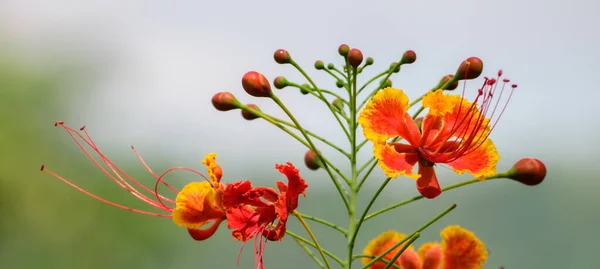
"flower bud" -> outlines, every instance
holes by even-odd
[[[338,98],[336,98],[332,103],[332,104],[338,111],[342,111],[342,110],[344,106],[344,104],[342,100]]]
[[[362,52],[358,49],[352,48],[348,53],[348,57],[347,55],[348,62],[352,67],[356,68],[361,64],[363,60],[363,56]]]
[[[256,97],[270,97],[272,93],[271,88],[269,82],[266,77],[262,74],[255,71],[250,71],[245,74],[242,79],[242,85],[245,91],[250,95]]]
[[[335,68],[334,64],[333,63],[329,63],[327,66],[328,69],[331,70]]]
[[[239,108],[239,103],[233,94],[229,92],[219,92],[212,97],[212,103],[215,108],[220,111],[227,111]]]
[[[452,79],[453,79],[454,75],[450,74],[444,76],[440,81],[439,85],[442,86],[446,83]],[[453,90],[457,88],[458,86],[458,81],[456,80],[447,87],[446,86],[445,90]]]
[[[344,82],[341,80],[337,80],[336,82],[336,86],[339,88],[343,88],[344,86]]]
[[[400,62],[403,64],[410,64],[415,62],[417,57],[415,52],[411,50],[407,50],[403,55]]]
[[[374,63],[374,59],[371,57],[367,57],[365,62],[365,66],[368,66],[373,64]]]
[[[529,186],[534,186],[540,184],[544,179],[546,175],[546,168],[543,162],[537,159],[533,158],[523,158],[514,164],[512,169],[514,172],[509,178]]]
[[[348,54],[350,50],[349,46],[345,44],[343,44],[339,46],[338,51],[338,52],[341,56],[346,57]]]
[[[386,80],[381,82],[381,88],[391,87],[392,85],[392,81],[389,79]]]
[[[305,155],[304,162],[305,160],[305,164],[309,169],[314,170],[316,170],[320,168],[321,167],[321,163],[319,158],[317,154],[313,151],[312,150],[308,150]]]
[[[322,70],[326,67],[325,66],[323,62],[324,61],[319,60],[317,61],[316,61],[314,65],[317,70]]]
[[[478,77],[482,73],[483,69],[483,63],[481,59],[477,57],[470,57],[463,61],[457,70],[455,76],[457,80],[470,79],[474,79]]]
[[[241,113],[243,118],[250,121],[251,120],[255,120],[253,119],[259,118],[259,117],[245,110],[242,110]],[[261,111],[257,105],[253,104],[247,104],[246,106],[254,110]]]
[[[306,84],[302,84],[300,90],[301,94],[305,95],[309,94],[309,91],[306,89],[311,89],[310,85],[309,85],[305,83]]]
[[[288,82],[286,78],[282,76],[279,76],[274,79],[273,84],[277,89],[282,89],[288,86],[289,86]]]
[[[291,62],[291,57],[288,51],[283,49],[279,49],[275,51],[274,55],[274,59],[277,63],[282,64],[287,64]]]
[[[394,70],[391,72],[396,73],[398,73],[399,72],[401,68],[401,64],[400,64],[397,62],[392,62],[390,65],[390,69]]]

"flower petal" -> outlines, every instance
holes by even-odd
[[[372,99],[367,104],[359,116],[358,123],[362,126],[365,137],[375,143],[384,143],[387,139],[398,136],[403,138],[412,145],[417,147],[420,136],[420,132],[416,124],[407,112],[409,107],[408,98],[405,93],[401,90],[388,87],[376,93]]]
[[[458,95],[452,95],[444,94],[442,98],[446,98],[445,102],[451,109],[451,111],[444,110],[444,112],[436,111],[436,109],[431,109],[425,117],[423,123],[423,132],[428,134],[424,144],[430,147],[435,147],[441,143],[445,142],[452,139],[458,139],[464,142],[476,139],[480,137],[487,137],[490,131],[489,120],[480,111],[476,105]]]
[[[207,166],[207,171],[210,177],[210,181],[214,184],[212,185],[217,185],[220,181],[222,177],[223,173],[222,169],[218,164],[216,161],[216,153],[210,153],[205,156],[205,159],[201,162]]]
[[[177,225],[186,227],[192,229],[199,229],[208,222],[212,220],[225,219],[225,214],[222,209],[222,206],[216,202],[220,200],[216,197],[218,192],[206,181],[201,182],[192,182],[185,186],[178,194],[176,198],[176,207],[172,213],[173,220]]]
[[[395,231],[391,230],[383,233],[369,242],[363,253],[367,255],[378,256],[389,249],[394,245],[399,242],[403,240],[406,236],[405,234],[401,234]],[[384,256],[383,259],[390,261],[402,247],[404,245],[402,244]],[[377,261],[370,266],[370,269],[383,269],[387,264],[381,261]],[[373,259],[366,257],[362,259],[363,265],[368,263]],[[394,262],[396,265],[400,266],[400,259]],[[414,249],[410,246],[409,246],[406,251]]]
[[[447,226],[441,233],[442,238],[443,262],[443,269],[482,269],[487,257],[488,253],[483,243],[476,237],[474,233],[458,226]]]
[[[295,210],[298,206],[298,198],[301,194],[305,196],[305,191],[308,186],[303,178],[299,174],[299,170],[294,167],[290,162],[289,162],[284,165],[277,164],[276,167],[282,174],[286,175],[288,180],[287,189],[283,191],[280,186],[280,192],[286,191],[286,200],[288,212]],[[284,185],[286,184],[278,183],[278,185]]]
[[[220,224],[223,220],[224,219],[217,219],[209,228],[205,229],[192,229],[188,228],[188,232],[193,239],[197,241],[202,241],[207,239],[213,235],[217,230]]]
[[[439,243],[426,243],[420,247],[418,252],[423,262],[422,269],[439,269],[442,259],[442,249]]]
[[[417,188],[420,194],[429,199],[432,199],[440,195],[442,191],[437,179],[433,165],[420,161],[418,168],[418,173],[422,176],[416,181]]]
[[[412,172],[415,165],[419,159],[417,152],[407,152],[399,153],[393,144],[374,144],[374,156],[379,160],[378,165],[383,169],[386,176],[391,178],[395,178],[399,175],[402,175],[416,179],[417,179],[421,176]]]
[[[410,250],[406,249],[400,256],[400,265],[402,269],[422,269],[422,264],[421,260],[418,255],[414,250]]]
[[[260,198],[264,198],[269,201],[273,201],[277,200],[279,195],[274,189],[265,187],[252,187],[251,182],[247,180],[232,183],[228,183],[224,191],[223,198],[223,203],[224,207],[229,208],[238,206],[243,204],[258,207],[263,207],[270,205]]]
[[[447,163],[456,173],[461,174],[464,172],[472,173],[474,176],[483,180],[485,177],[490,176],[496,173],[496,166],[500,157],[497,152],[496,147],[490,139],[486,139],[486,141],[480,146],[451,162]]]

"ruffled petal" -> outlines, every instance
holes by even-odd
[[[482,180],[489,176],[496,174],[496,166],[500,158],[493,142],[488,138],[482,145],[470,151],[451,162],[447,163],[456,173],[461,174],[467,172]]]
[[[201,162],[207,166],[207,171],[209,175],[210,179],[210,181],[214,184],[212,185],[217,185],[220,181],[222,177],[223,173],[222,169],[218,164],[216,161],[216,153],[210,153],[205,156],[205,159]]]
[[[369,242],[369,243],[364,250],[363,253],[367,255],[378,256],[385,252],[399,242],[403,240],[406,236],[405,234],[401,234],[395,231],[391,230],[383,233]],[[391,251],[382,258],[389,261],[399,252],[403,245],[403,244]],[[369,269],[384,269],[387,264],[381,261],[377,261],[370,266]],[[366,257],[362,259],[363,265],[371,262],[372,258]],[[393,262],[397,265],[400,266],[400,259]],[[414,249],[410,245],[405,252]],[[403,253],[401,256],[405,254]]]
[[[420,132],[416,124],[407,112],[409,107],[408,98],[405,93],[401,90],[388,87],[376,93],[372,99],[367,104],[359,116],[358,123],[362,126],[365,137],[375,143],[383,143],[390,138],[398,136],[402,137],[413,146],[417,146],[420,136]]]
[[[442,191],[437,179],[433,165],[425,162],[421,161],[418,167],[418,173],[422,176],[416,181],[417,188],[420,194],[429,199],[432,199],[440,195]]]
[[[378,160],[379,166],[383,169],[386,176],[391,178],[395,178],[399,175],[402,175],[416,179],[417,179],[421,176],[412,172],[415,165],[419,160],[418,153],[417,155],[416,150],[413,152],[398,152],[393,144],[374,144],[374,155]]]
[[[448,226],[441,232],[442,240],[443,262],[443,269],[482,269],[485,262],[486,262],[488,253],[483,243],[476,237],[474,233],[458,226]]]
[[[199,229],[208,222],[212,220],[225,219],[225,213],[222,209],[222,205],[216,202],[221,200],[216,197],[218,192],[206,181],[202,182],[193,182],[185,186],[178,194],[176,198],[176,206],[172,213],[173,220],[177,225],[186,227],[192,229]]]

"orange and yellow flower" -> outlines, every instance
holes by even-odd
[[[442,243],[433,242],[423,244],[417,252],[410,246],[403,252],[397,260],[393,261],[396,266],[406,269],[482,269],[487,259],[488,253],[483,243],[476,237],[474,233],[459,226],[447,226],[441,233]],[[389,231],[383,233],[379,236],[371,241],[365,249],[364,254],[372,256],[377,256],[383,253],[407,236],[393,231]],[[386,264],[380,260],[370,265],[369,269],[375,269],[384,268]],[[384,256],[385,260],[390,261],[400,249],[401,245],[396,249]],[[363,263],[367,265],[373,258],[363,258]]]
[[[481,179],[494,174],[499,157],[494,144],[488,137],[494,125],[486,115],[491,111],[491,118],[498,107],[498,102],[492,102],[496,85],[496,79],[486,79],[473,104],[459,95],[446,94],[442,90],[432,91],[425,95],[422,102],[423,107],[429,109],[420,127],[408,113],[409,100],[406,94],[401,90],[388,87],[377,92],[361,113],[358,120],[362,127],[365,137],[374,143],[374,154],[386,175],[392,178],[402,175],[416,179],[417,190],[426,198],[436,198],[441,191],[433,166],[440,163],[446,164],[458,173],[468,172]],[[395,137],[403,138],[406,142],[402,143],[387,141]],[[414,174],[413,169],[418,163],[418,172]]]

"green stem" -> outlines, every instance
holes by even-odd
[[[372,206],[380,194],[384,189],[389,182],[390,182],[391,178],[388,177],[379,188],[369,202],[367,206],[364,210],[356,225],[356,230],[357,232],[353,233],[352,237],[350,241],[353,245],[355,241],[358,234],[358,229],[359,230],[367,215]]]
[[[362,141],[357,147],[357,152],[358,150],[359,152],[362,147],[363,146],[370,140],[366,139]]]
[[[371,166],[367,172],[363,177],[360,182],[358,186],[358,190],[359,192],[363,185],[366,181],[368,177],[377,165],[377,161],[375,161]]]
[[[346,75],[348,74],[345,74],[338,69],[334,67],[331,70],[335,71],[337,73],[342,76],[342,77],[347,79],[349,76]]]
[[[359,94],[371,83],[380,77],[388,73],[389,71],[389,69],[379,74],[372,78],[368,81],[358,90],[358,94]]]
[[[310,84],[317,92],[322,99],[325,99],[321,90],[305,71],[297,64],[294,60],[290,59],[290,64],[296,68],[305,78]],[[327,106],[328,107],[340,126],[342,128],[348,139],[350,139],[350,135],[342,122],[338,117],[339,113],[336,113],[335,109],[334,109],[333,105],[328,102],[326,102]]]
[[[326,267],[313,253],[303,242],[296,238],[293,238],[298,244],[315,262],[320,268],[325,269]]]
[[[326,266],[326,268],[331,269],[331,267],[327,258],[324,253],[315,236],[310,228],[306,222],[298,212],[299,211],[294,210],[292,213],[299,221],[311,238],[314,243],[315,246],[321,255],[322,258]]]
[[[482,181],[476,178],[468,180],[442,188],[442,192],[448,191],[459,187],[469,185],[478,182],[483,182],[494,179],[501,178],[505,178],[509,175],[509,171],[497,174],[489,177]],[[391,210],[424,198],[424,197],[420,195],[392,205],[377,211],[365,217],[364,222],[374,217]]]
[[[431,225],[454,209],[456,208],[456,204],[454,204],[422,226],[410,235],[392,246],[385,251],[374,259],[372,260],[363,267],[363,269],[366,269],[374,263],[379,260],[402,244],[416,236],[420,234],[421,230],[422,231]],[[405,245],[407,246],[403,247],[405,248],[409,245],[416,240],[416,238]],[[399,252],[402,253],[403,249]]]
[[[350,154],[331,142],[314,133],[307,130],[305,130],[307,134],[324,143],[328,145],[332,148],[336,150],[348,158],[350,158]],[[292,128],[297,129],[297,127],[293,124],[283,120],[270,116],[275,121]],[[252,113],[254,112],[252,111],[248,111]]]
[[[348,73],[348,81],[352,85],[349,92],[350,94],[350,113],[351,119],[350,123],[351,141],[350,140],[351,148],[351,156],[350,161],[352,174],[350,184],[350,200],[349,221],[347,252],[347,263],[345,268],[350,269],[352,265],[352,260],[355,241],[361,221],[356,219],[355,215],[357,196],[356,186],[358,174],[357,171],[357,138],[356,134],[357,116],[356,106],[357,94],[357,77],[358,73],[356,67],[351,69],[346,58],[346,69]],[[349,75],[352,71],[352,76]]]
[[[373,255],[359,254],[353,256],[353,260],[355,260],[361,258],[368,258],[372,259],[377,257]],[[391,262],[385,259],[381,258],[380,260],[386,264]],[[402,269],[402,268],[395,264],[393,264],[393,267],[396,269]]]
[[[324,99],[319,96],[313,88],[308,88],[293,82],[288,82],[288,85],[299,89],[302,89],[312,94],[312,95],[325,102],[327,102],[327,99]],[[322,92],[330,95],[341,100],[344,104],[349,105],[349,102],[341,97],[341,96],[331,91],[323,89],[318,89]]]
[[[305,138],[307,143],[308,143],[307,147],[315,152],[319,158],[322,163],[324,168],[332,180],[342,199],[347,209],[350,210],[349,202],[346,196],[346,191],[341,185],[339,181],[332,172],[330,167],[334,167],[335,169],[339,171],[335,166],[328,162],[316,147],[304,129],[293,115],[276,95],[272,92],[271,98],[286,114],[292,121]],[[340,176],[347,182],[350,181],[340,172]]]
[[[319,218],[304,214],[300,213],[300,217],[301,216],[305,219],[313,221],[324,225],[334,229],[338,231],[344,235],[345,236],[349,233],[344,229],[335,224],[332,223],[326,220],[321,219]]]
[[[326,68],[322,69],[336,79],[336,81],[341,80],[343,79],[340,78],[328,69]],[[342,77],[345,78],[345,76]]]
[[[395,249],[403,244],[406,244],[397,252],[401,254],[421,235],[417,232],[414,233],[406,237],[389,248],[381,254],[377,256],[371,260],[363,266],[363,269],[367,269],[372,265],[378,261],[383,261],[383,257],[394,250]],[[395,260],[391,260],[387,262],[394,261]]]
[[[316,249],[317,248],[315,244],[293,232],[292,232],[288,230],[287,229],[286,234],[312,247]],[[340,265],[344,265],[344,262],[339,258],[330,252],[324,249],[323,248],[323,253],[331,258],[335,261]]]

